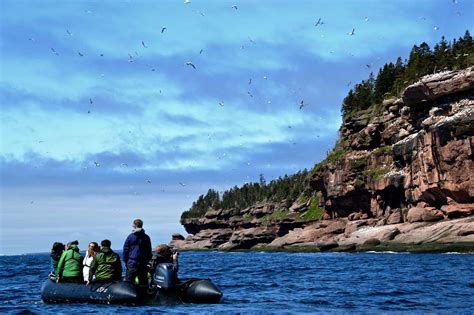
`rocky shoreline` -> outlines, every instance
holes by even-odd
[[[448,71],[424,77],[418,82],[407,87],[398,98],[387,99],[380,105],[344,117],[338,143],[332,153],[311,171],[309,184],[311,189],[311,197],[301,196],[287,209],[283,203],[263,202],[244,209],[210,209],[201,217],[180,220],[190,236],[173,235],[172,247],[182,250],[214,249],[219,250],[355,251],[366,250],[411,251],[461,251],[474,252],[474,166],[473,159],[474,129],[474,69],[471,67],[461,71]],[[320,212],[321,216],[317,218],[312,214]]]

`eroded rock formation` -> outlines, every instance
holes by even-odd
[[[260,204],[241,210],[209,210],[204,217],[182,220],[185,230],[192,235],[185,239],[174,237],[172,243],[177,248],[212,248],[229,250],[254,248],[279,248],[297,246],[316,246],[323,250],[341,247],[353,250],[355,246],[387,242],[412,243],[435,242],[439,243],[460,242],[474,242],[474,172],[473,153],[474,131],[474,68],[461,71],[450,71],[427,76],[404,90],[400,98],[385,100],[382,105],[360,112],[344,121],[340,131],[340,139],[333,152],[313,170],[310,183],[319,207],[324,211],[323,221],[312,220],[305,215],[314,205],[311,200],[298,199],[288,210],[281,204]]]

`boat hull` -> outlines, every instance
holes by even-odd
[[[57,283],[51,280],[46,280],[42,286],[41,295],[43,302],[48,303],[93,303],[116,304],[132,304],[137,302],[138,298],[138,294],[136,288],[130,283],[121,281],[100,283],[92,283],[91,285],[87,285],[78,283]]]
[[[168,305],[188,303],[204,304],[212,304],[219,303],[223,295],[221,291],[208,279],[189,279],[187,280],[182,280],[174,287],[167,290],[159,289],[151,290],[148,288],[140,288],[135,286],[128,282],[116,281],[117,282],[95,283],[87,286],[79,283],[57,283],[47,279],[42,286],[41,295],[43,302],[48,303],[84,303],[117,304],[152,305]]]

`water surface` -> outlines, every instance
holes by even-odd
[[[40,288],[50,269],[48,254],[38,254],[0,257],[0,279],[1,283],[0,300],[0,312],[17,313],[23,312],[46,313],[152,313],[156,312],[177,313],[324,313],[355,312],[359,313],[376,312],[471,313],[474,309],[474,255],[450,253],[446,254],[370,253],[272,253],[238,252],[234,253],[214,252],[183,252],[180,256],[180,277],[191,277],[210,278],[224,291],[224,299],[220,305],[133,306],[100,305],[84,304],[54,305],[43,304],[40,297]]]

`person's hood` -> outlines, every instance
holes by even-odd
[[[132,231],[133,234],[141,234],[145,233],[145,230],[142,228],[134,228]]]
[[[79,250],[78,245],[74,244],[71,244],[68,248],[68,250],[72,250],[78,252],[79,252]]]
[[[105,254],[109,254],[113,251],[108,247],[102,247],[100,251],[104,253]]]

